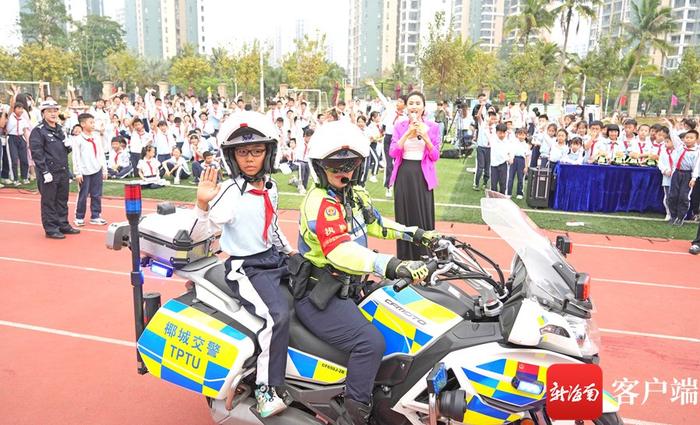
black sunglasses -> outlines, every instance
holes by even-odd
[[[325,159],[321,161],[321,167],[325,170],[331,173],[344,173],[348,172],[353,171],[359,167],[362,162],[362,158],[344,158],[340,159]]]

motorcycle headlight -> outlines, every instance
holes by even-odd
[[[564,315],[571,329],[583,356],[589,357],[599,353],[600,341],[600,333],[593,319],[584,319],[570,315]]]

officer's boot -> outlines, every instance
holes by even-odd
[[[369,422],[369,418],[371,411],[371,405],[367,405],[345,397],[343,408],[343,411],[336,421],[336,425],[367,425]]]

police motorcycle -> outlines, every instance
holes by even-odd
[[[583,421],[552,421],[546,411],[547,369],[554,364],[598,363],[598,333],[592,317],[588,274],[576,272],[565,260],[568,240],[557,241],[557,249],[512,201],[491,193],[481,201],[483,219],[515,252],[508,280],[497,264],[475,248],[447,235],[432,245],[431,273],[424,283],[415,286],[406,281],[366,283],[359,289],[358,308],[386,338],[386,352],[376,379],[373,397],[372,423],[381,425],[458,424],[579,424]],[[205,396],[215,424],[333,424],[339,415],[337,399],[343,395],[347,356],[311,333],[295,318],[291,292],[289,298],[291,313],[286,385],[281,391],[290,407],[277,416],[262,418],[257,415],[253,393],[257,350],[256,333],[262,322],[239,306],[224,279],[224,264],[216,255],[216,237],[194,242],[188,236],[195,219],[191,210],[161,203],[157,212],[134,221],[111,224],[107,237],[108,249],[130,247],[137,262],[164,276],[176,276],[186,281],[186,292],[160,306],[159,295],[147,294],[144,301],[135,302],[138,358],[143,372]],[[603,415],[593,422],[598,425],[621,425],[616,398],[602,391]],[[132,273],[132,283],[139,279],[136,271]]]

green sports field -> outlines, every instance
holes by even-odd
[[[551,210],[530,210],[523,200],[515,200],[540,227],[553,230],[633,236],[649,238],[692,240],[697,230],[696,223],[687,223],[681,227],[672,227],[662,221],[663,216],[658,214],[621,213],[611,214],[568,213]],[[461,159],[441,159],[437,164],[439,183],[435,196],[437,220],[473,223],[482,223],[478,205],[483,193],[472,189],[473,173],[465,171],[474,167],[474,158],[465,161]],[[195,186],[184,180],[182,185],[144,191],[144,197],[182,202],[193,202],[195,198]],[[296,188],[287,184],[288,176],[276,173],[275,178],[279,184],[281,192],[280,209],[298,209],[302,196],[296,193]],[[381,182],[375,183],[368,182],[367,187],[375,200],[375,204],[383,215],[393,216],[393,202],[386,198]],[[105,196],[121,196],[123,192],[122,181],[110,181],[105,184],[104,192]],[[583,223],[582,226],[571,226],[566,223]],[[72,189],[77,190],[74,184]]]

